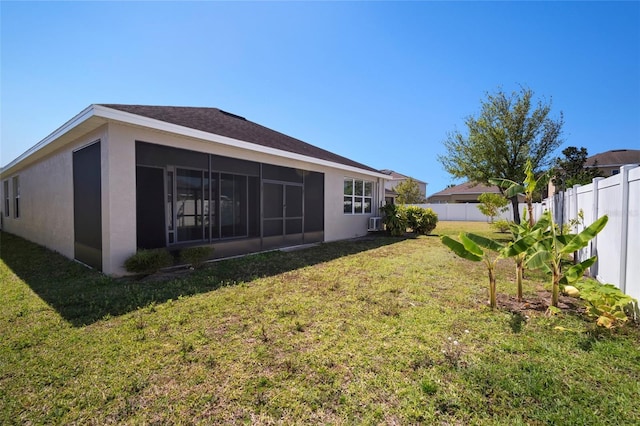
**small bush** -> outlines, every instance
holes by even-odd
[[[601,327],[612,328],[620,326],[624,324],[629,320],[625,309],[629,308],[633,312],[638,303],[637,300],[624,293],[618,288],[611,284],[602,284],[593,280],[587,280],[576,284],[580,292],[579,297],[585,301],[587,315],[596,320],[596,324]]]
[[[124,266],[127,271],[133,273],[148,274],[153,273],[163,268],[173,265],[173,258],[169,252],[165,249],[143,250],[138,251],[124,262]]]
[[[384,215],[383,220],[386,231],[392,236],[401,236],[405,234],[407,226],[408,226],[407,221],[406,209],[401,206],[393,204],[387,204],[381,208]]]
[[[416,206],[410,206],[405,209],[408,227],[412,229],[414,233],[421,235],[428,235],[436,226],[438,219],[437,214],[430,208],[427,209]]]
[[[498,232],[502,233],[506,233],[510,231],[510,225],[509,221],[504,219],[500,219],[492,223],[491,226]]]
[[[214,250],[214,248],[210,246],[198,246],[196,247],[192,247],[186,248],[180,251],[180,260],[184,263],[190,264],[194,268],[199,268],[203,265],[205,261],[212,257]]]

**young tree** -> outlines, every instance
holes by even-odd
[[[498,216],[501,212],[505,211],[507,206],[509,202],[503,195],[495,193],[482,193],[478,198],[479,203],[478,208],[482,214],[490,217],[490,223],[494,223],[494,217]]]
[[[530,157],[535,175],[549,166],[551,153],[562,144],[561,134],[564,121],[562,112],[557,119],[551,118],[551,102],[539,102],[533,106],[533,91],[522,87],[519,92],[507,94],[501,90],[494,94],[487,93],[485,100],[481,101],[481,110],[477,117],[471,116],[466,119],[465,124],[467,128],[466,134],[456,131],[450,133],[444,143],[447,153],[438,157],[447,172],[456,178],[465,178],[478,183],[488,184],[490,178],[500,178],[518,181],[525,172],[526,162]],[[517,196],[510,197],[512,203],[515,223],[520,223]]]
[[[421,194],[419,185],[417,181],[412,178],[408,178],[397,185],[393,190],[398,194],[396,199],[399,204],[420,204],[426,201],[425,197]]]
[[[570,188],[576,185],[582,185],[591,183],[594,177],[601,177],[601,173],[597,167],[597,161],[585,167],[588,155],[587,149],[583,147],[579,149],[573,146],[569,146],[562,151],[564,158],[560,157],[555,159],[555,164],[553,182],[558,188]]]

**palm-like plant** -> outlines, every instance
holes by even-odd
[[[551,214],[547,211],[540,220],[549,224],[548,229],[538,228],[534,239],[524,239],[518,244],[513,244],[509,250],[509,254],[516,256],[526,253],[525,266],[536,269],[543,268],[552,274],[552,306],[557,307],[559,295],[560,285],[569,285],[575,283],[596,260],[596,255],[570,267],[566,271],[562,272],[562,261],[569,255],[587,246],[590,240],[594,238],[605,226],[608,220],[606,215],[601,217],[583,230],[577,234],[559,234],[556,227]]]
[[[531,226],[530,221],[526,220],[526,213],[525,220],[521,224],[511,223],[510,228],[514,239],[502,250],[501,255],[506,258],[513,258],[516,266],[516,275],[517,293],[518,301],[522,301],[523,297],[523,290],[522,281],[524,276],[525,262],[529,250],[541,237],[544,232],[550,227],[550,215],[543,215],[538,222]]]
[[[495,266],[500,257],[500,253],[505,247],[501,244],[491,239],[476,234],[468,233],[459,233],[460,242],[453,239],[447,236],[442,236],[441,241],[455,253],[459,256],[465,259],[478,262],[482,261],[487,268],[489,280],[489,300],[491,309],[495,309],[497,304],[496,301],[496,289]],[[499,254],[492,258],[488,252],[482,249],[487,249]]]
[[[528,158],[525,168],[525,178],[523,182],[519,183],[508,179],[496,178],[489,179],[489,182],[501,188],[504,192],[505,198],[512,198],[520,194],[524,194],[526,205],[527,203],[529,227],[533,227],[535,222],[533,214],[533,196],[538,184],[545,175],[545,173],[536,179],[533,170],[532,162]]]

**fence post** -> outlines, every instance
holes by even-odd
[[[629,170],[635,166],[633,165],[625,165],[620,168],[621,190],[622,194],[621,217],[621,234],[620,239],[621,243],[620,256],[620,273],[619,277],[620,285],[620,290],[626,294],[626,275],[627,265],[628,227],[629,194]]]
[[[569,221],[573,219],[574,220],[578,218],[578,210],[579,212],[578,203],[578,188],[581,186],[577,184],[573,186],[573,200],[571,204],[571,216],[569,219]],[[578,233],[579,231],[577,223],[572,231],[573,232]]]
[[[593,189],[593,203],[592,207],[593,221],[596,221],[598,218],[598,204],[599,186],[599,182],[605,178],[602,177],[597,177],[592,179]],[[590,241],[590,250],[589,257],[597,255],[597,250],[598,234]],[[590,269],[590,275],[597,278],[598,270],[598,260]],[[589,226],[586,223],[585,226]]]

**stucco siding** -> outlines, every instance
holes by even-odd
[[[74,258],[73,177],[72,154],[73,150],[103,137],[104,133],[100,131],[95,131],[75,141],[63,149],[59,150],[24,168],[15,168],[11,175],[2,175],[2,180],[9,179],[10,184],[11,206],[9,217],[3,217],[3,230],[22,237],[58,252],[69,258]],[[19,176],[20,188],[20,218],[14,219],[12,187],[11,183],[13,176]]]
[[[108,143],[103,144],[101,160],[102,164],[102,230],[103,252],[103,272],[112,275],[121,275],[126,273],[123,266],[126,259],[136,252],[136,190],[135,157],[135,134],[128,128],[124,126],[109,124],[107,135]]]
[[[325,172],[325,241],[334,241],[362,236],[367,234],[368,223],[369,217],[377,216],[380,200],[384,199],[383,192],[385,187],[378,180],[367,175],[346,172],[341,170],[330,170]],[[371,214],[345,214],[343,206],[344,180],[345,177],[365,180],[374,182],[374,196]]]

